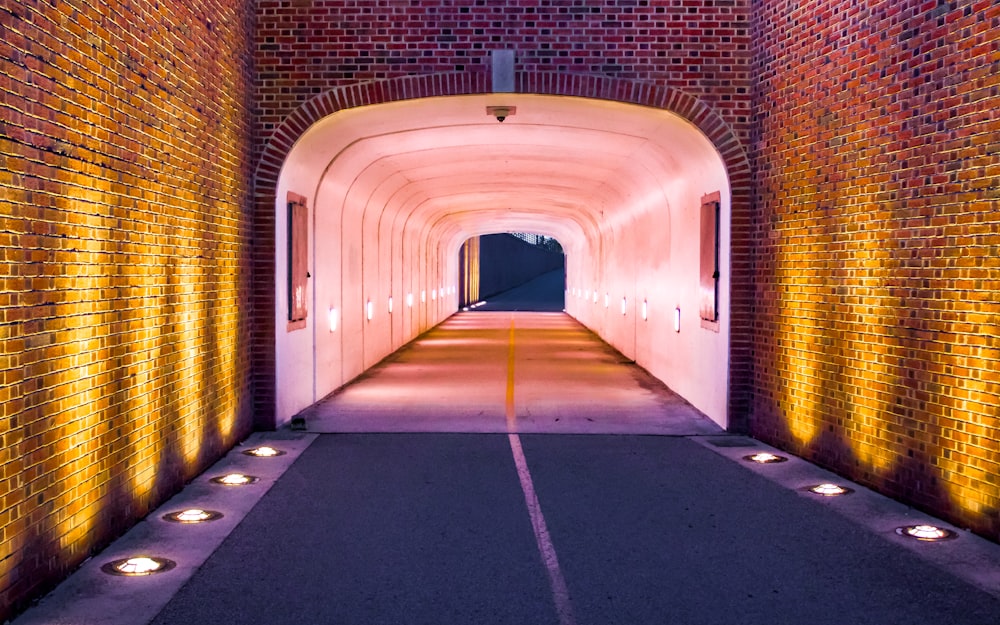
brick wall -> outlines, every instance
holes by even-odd
[[[253,16],[241,0],[51,2],[39,0],[0,0],[0,346],[0,478],[0,620],[16,611],[203,469],[250,430],[249,367],[240,348],[249,335],[247,313],[239,308],[249,288],[243,270],[249,232]]]
[[[754,158],[758,237],[753,433],[898,498],[934,512],[997,541],[1000,537],[1000,151],[1000,5],[992,1],[842,0],[756,2],[760,12],[755,17],[756,128]]]
[[[730,395],[731,424],[744,429],[749,402],[749,320],[752,307],[749,168],[746,157],[751,122],[750,0],[550,0],[498,3],[485,0],[260,0],[257,5],[257,129],[260,152],[255,191],[254,258],[254,360],[259,364],[255,381],[255,410],[260,428],[273,423],[274,311],[274,191],[283,159],[297,137],[319,118],[345,108],[420,97],[490,92],[490,54],[495,49],[515,50],[515,91],[600,98],[668,109],[693,121],[717,146],[730,171],[733,192],[732,313],[733,332]]]
[[[337,86],[406,75],[457,72],[488,73],[491,49],[515,49],[517,72],[561,72],[600,75],[621,79],[650,81],[681,89],[713,107],[746,139],[750,97],[749,50],[749,0],[551,0],[503,2],[480,0],[259,0],[258,5],[257,60],[259,71],[260,130],[265,141],[286,116],[308,99]]]

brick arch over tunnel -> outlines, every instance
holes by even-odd
[[[336,112],[359,107],[433,97],[490,94],[489,76],[477,73],[446,73],[402,77],[340,87],[318,95],[301,106],[278,126],[262,151],[256,173],[254,203],[254,274],[252,300],[254,324],[253,354],[254,370],[255,426],[261,430],[275,427],[276,369],[275,338],[275,200],[282,166],[298,140],[315,123]],[[751,358],[750,354],[751,308],[753,290],[751,261],[751,205],[750,168],[744,147],[730,126],[711,107],[682,91],[654,84],[588,75],[557,73],[521,73],[516,76],[515,93],[587,98],[661,109],[682,117],[695,126],[710,140],[722,159],[729,179],[731,198],[730,364],[729,368],[728,423],[731,430],[745,430],[750,400]]]

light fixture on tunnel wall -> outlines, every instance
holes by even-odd
[[[391,314],[393,313],[393,297],[389,295],[388,302],[388,313]]]
[[[135,556],[133,557],[116,560],[104,564],[101,568],[103,572],[114,575],[135,577],[146,576],[171,570],[176,566],[175,562],[165,558],[145,556]]]
[[[621,312],[624,317],[627,313],[627,298],[623,296],[622,300],[621,301]]]
[[[953,539],[958,537],[958,534],[954,531],[927,524],[914,525],[899,527],[895,530],[898,535],[926,542],[934,542]]]
[[[604,297],[604,307],[608,309],[610,301],[610,296],[607,292]]]
[[[431,293],[431,297],[432,301],[436,301],[437,297],[437,289],[432,289]]]
[[[593,294],[593,303],[596,304],[598,303],[598,293],[596,289],[594,289]]]
[[[642,305],[641,314],[644,321],[648,320],[648,304],[647,300],[644,299]]]
[[[680,332],[681,320],[681,311],[680,307],[676,307],[674,313],[674,328],[675,332]]]
[[[373,304],[371,300],[367,300],[366,305],[366,317],[368,321],[372,321],[374,314],[374,308]]]
[[[328,311],[329,332],[335,332],[338,326],[339,312],[337,308],[331,307]]]
[[[413,304],[413,296],[412,292],[407,294],[406,299],[406,306],[412,308]]]
[[[768,464],[785,462],[789,458],[782,456],[776,455],[769,452],[757,452],[759,453],[744,456],[742,459],[759,464]]]
[[[422,290],[421,293],[420,300],[421,298],[421,303],[425,303],[426,301],[426,290]]]

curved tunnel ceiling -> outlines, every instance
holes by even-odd
[[[691,168],[718,167],[720,159],[713,146],[691,123],[667,111],[594,99],[520,94],[494,94],[420,99],[343,110],[316,123],[299,139],[282,169],[317,189],[314,204],[318,210],[364,206],[364,217],[404,228],[418,227],[456,249],[467,237],[490,232],[529,231],[557,237],[568,249],[585,249],[587,241],[594,242],[601,231],[630,220],[636,212],[667,205],[670,185],[691,177]],[[516,112],[501,123],[487,113],[487,106],[516,106]]]

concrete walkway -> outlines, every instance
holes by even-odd
[[[766,466],[748,463],[745,455],[773,450],[753,439],[727,434],[563,316],[540,313],[516,315],[512,332],[510,313],[458,315],[308,415],[309,432],[258,433],[16,621],[16,625],[159,625],[208,622],[242,624],[410,624],[531,623],[559,625],[633,623],[815,625],[997,625],[1000,621],[1000,546],[959,530],[956,540],[929,544],[897,535],[898,526],[940,522],[796,459]],[[107,575],[100,567],[116,559],[140,554],[168,558],[178,565],[165,573],[138,578]],[[194,507],[220,511],[224,518],[201,526],[165,522],[163,514]],[[218,486],[209,480],[234,470],[259,476],[257,483],[239,487]],[[856,490],[847,496],[826,499],[804,489],[831,480]],[[287,453],[273,458],[255,458],[239,452],[264,443]]]
[[[563,312],[473,312],[457,314],[364,374],[360,379],[318,404],[304,414],[310,432],[507,432],[506,407],[509,371],[513,372],[515,428],[520,433],[595,433],[689,435],[722,433],[720,427]]]

